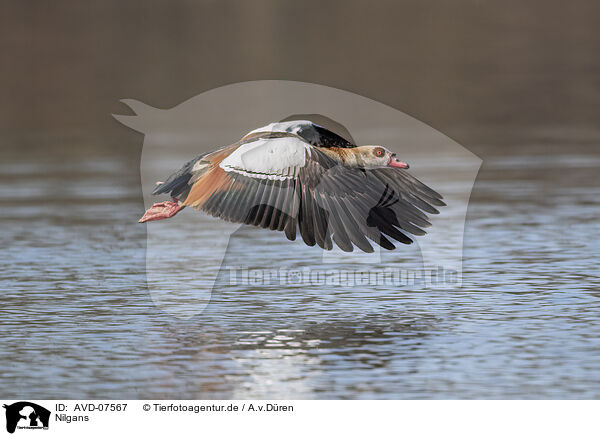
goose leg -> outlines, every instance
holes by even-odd
[[[152,207],[147,210],[143,216],[138,222],[142,223],[150,221],[160,220],[172,217],[185,207],[178,202],[180,201],[176,198],[174,198],[170,201],[166,201],[161,203],[155,203]]]

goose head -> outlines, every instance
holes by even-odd
[[[410,167],[407,163],[400,160],[396,157],[396,153],[392,152],[386,148],[378,145],[366,145],[352,149],[354,152],[356,157],[356,161],[359,167],[366,169],[372,169],[388,167],[407,169]]]

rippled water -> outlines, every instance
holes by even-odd
[[[465,232],[465,260],[462,289],[432,289],[416,286],[338,287],[222,284],[216,288],[205,312],[188,320],[179,320],[157,309],[147,289],[145,271],[146,229],[135,223],[143,211],[136,172],[121,160],[108,158],[38,162],[24,157],[0,162],[2,301],[0,309],[1,343],[0,396],[19,398],[345,398],[349,399],[484,398],[596,398],[600,396],[600,316],[598,167],[600,155],[592,149],[574,154],[565,149],[564,154],[522,153],[512,157],[496,154],[486,159],[474,190]],[[227,257],[233,262],[253,246],[258,265],[303,265],[318,253],[270,232],[242,227],[232,240]],[[166,280],[177,284],[177,269]],[[408,263],[413,252],[405,250]]]

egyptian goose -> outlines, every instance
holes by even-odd
[[[442,196],[406,172],[409,166],[388,149],[377,145],[358,146],[329,130],[310,121],[297,120],[276,123],[251,131],[235,144],[201,155],[188,162],[164,182],[158,182],[153,194],[169,193],[173,200],[154,204],[138,222],[145,222],[172,217],[185,207],[190,206],[227,221],[242,223],[284,232],[288,240],[295,240],[298,228],[305,244],[329,250],[333,248],[332,239],[343,251],[353,251],[353,244],[366,252],[374,252],[369,240],[387,249],[395,249],[389,237],[407,245],[413,242],[406,234],[424,235],[423,228],[431,225],[425,212],[432,214],[440,213],[434,206],[445,206]]]

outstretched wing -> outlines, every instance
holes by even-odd
[[[316,244],[325,249],[331,249],[334,241],[343,251],[352,251],[354,245],[367,252],[373,252],[372,241],[387,249],[396,248],[390,239],[407,244],[413,241],[408,235],[422,235],[430,224],[425,212],[438,213],[434,206],[443,205],[440,195],[400,169],[365,170],[344,166],[297,135],[283,132],[271,132],[248,137],[239,144],[205,156],[189,165],[197,170],[186,184],[189,190],[183,204],[197,208],[222,219],[285,232],[288,239],[295,240],[298,229],[305,244],[312,246]]]

